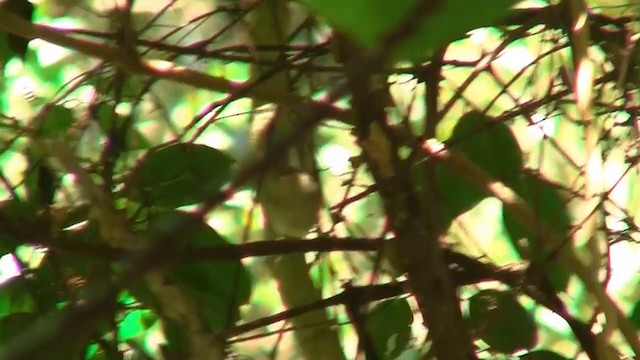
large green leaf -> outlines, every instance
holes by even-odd
[[[20,277],[17,277],[10,280],[1,286],[0,287],[0,317],[6,316],[12,313],[21,312],[33,312],[35,307],[35,302],[29,291],[29,289],[24,279]]]
[[[567,358],[560,355],[554,352],[553,352],[546,350],[536,350],[538,351],[533,351],[521,356],[520,355],[520,359],[533,360],[567,360]]]
[[[8,253],[13,252],[18,245],[19,241],[13,234],[5,231],[7,229],[0,229],[0,257]]]
[[[251,293],[252,282],[250,275],[243,265],[240,260],[220,260],[205,262],[192,262],[181,265],[171,271],[170,275],[173,281],[181,286],[201,304],[204,316],[212,330],[221,330],[226,328],[233,322],[237,320],[239,307],[248,301]],[[216,231],[203,222],[186,213],[177,211],[172,211],[154,217],[151,221],[150,230],[151,236],[160,236],[165,223],[189,222],[192,226],[189,237],[180,239],[184,246],[194,247],[211,246],[229,244]]]
[[[398,298],[380,302],[370,311],[366,322],[366,328],[373,342],[380,359],[395,359],[404,351],[411,337],[411,324],[413,320],[413,314],[409,305],[405,298]]]
[[[638,301],[634,306],[629,317],[630,317],[630,319],[636,326],[636,327],[640,328],[640,301]]]
[[[185,143],[179,143],[167,146],[151,152],[144,156],[132,171],[131,180],[128,185],[128,194],[136,200],[159,207],[173,208],[202,202],[217,191],[230,179],[232,159],[220,151],[204,145]]]
[[[27,0],[6,0],[0,3],[0,7],[4,10],[13,13],[24,20],[31,22],[32,20],[34,9],[34,5]],[[8,47],[14,55],[24,58],[26,53],[27,47],[30,40],[14,34],[4,33],[0,33],[0,37],[5,37]]]
[[[0,84],[4,84],[4,67],[7,63],[14,55],[13,51],[10,48],[6,38],[6,34],[0,32],[0,68],[2,76]]]
[[[475,29],[493,26],[498,21],[503,18],[518,0],[497,0],[485,1],[463,0],[441,0],[441,5],[423,24],[416,35],[401,45],[398,51],[398,58],[405,59],[423,60],[425,56],[430,56],[436,50],[442,46],[463,37],[468,32]]]
[[[37,318],[35,314],[28,312],[16,312],[3,316],[0,320],[0,344],[3,344],[16,335],[20,333],[29,327]]]
[[[0,202],[0,215],[3,221],[7,223],[7,226],[0,229],[0,256],[14,251],[17,246],[21,245],[20,233],[15,229],[24,229],[29,230],[38,229],[43,225],[39,223],[38,207],[32,202],[26,201],[16,198],[12,198],[8,200]]]
[[[511,353],[518,350],[531,348],[535,345],[537,338],[535,323],[533,319],[524,307],[520,304],[512,293],[493,289],[479,291],[469,299],[469,324],[475,335],[491,346],[493,352]]]
[[[471,184],[461,176],[452,172],[442,164],[436,164],[436,181],[442,200],[443,217],[448,225],[456,217],[471,209],[486,197],[484,193]]]
[[[399,60],[421,60],[430,55],[440,47],[463,36],[470,30],[495,25],[496,21],[505,16],[508,11],[517,1],[513,0],[493,0],[488,2],[469,0],[443,0],[439,2],[433,1],[434,7],[429,10],[416,33],[397,45],[395,58]],[[371,50],[380,45],[388,35],[396,29],[401,22],[415,20],[418,15],[413,13],[417,0],[396,0],[392,1],[378,0],[303,0],[304,4],[314,12],[326,19],[331,26],[349,35],[367,49]]]
[[[447,143],[456,151],[464,153],[468,158],[494,178],[510,186],[515,183],[523,168],[523,156],[517,141],[508,126],[476,111],[472,111],[462,116],[455,125],[452,135]]]
[[[29,359],[36,360],[73,360],[80,359],[81,354],[84,352],[86,345],[92,334],[91,329],[86,327],[71,336],[59,337],[55,344],[38,344],[43,346],[36,350]],[[33,335],[47,330],[42,328],[44,322],[35,327],[36,330],[31,326],[43,320],[38,318],[37,314],[21,312],[16,312],[0,318],[0,344],[3,344],[12,339],[19,336],[25,339]],[[59,321],[64,314],[57,313],[51,316]],[[2,358],[6,358],[4,349],[0,345],[0,351]],[[48,321],[53,321],[49,317]]]
[[[524,173],[521,180],[521,188],[518,192],[534,212],[536,222],[540,222],[552,227],[558,234],[566,235],[567,241],[571,241],[568,234],[572,224],[566,202],[562,197],[557,186],[534,174]],[[558,262],[554,261],[556,249],[552,252],[543,251],[546,239],[541,238],[535,231],[530,231],[512,216],[510,212],[505,210],[503,216],[504,224],[512,244],[519,252],[522,258],[542,263],[547,276],[556,290],[561,290],[565,288],[570,276],[570,272]],[[534,229],[540,228],[537,223],[527,224]]]
[[[527,172],[522,175],[520,189],[518,193],[536,214],[536,221],[542,222],[551,227],[560,234],[568,234],[571,228],[571,220],[567,206],[567,201],[563,199],[561,192],[561,188],[538,175]],[[536,233],[532,233],[514,219],[509,212],[504,212],[505,224],[511,236],[515,238],[528,238],[530,242],[535,243],[540,240]],[[529,224],[530,227],[537,228],[536,224]],[[537,248],[532,245],[531,248]]]
[[[75,117],[72,110],[62,105],[52,105],[46,112],[39,130],[42,137],[49,139],[57,139],[64,135],[67,130],[75,123]]]
[[[163,350],[164,353],[170,356],[169,359],[187,359],[189,356],[189,342],[188,333],[184,331],[180,325],[171,319],[163,318],[163,327],[164,333],[168,341]]]
[[[523,168],[522,152],[514,136],[508,126],[476,111],[472,111],[460,118],[454,127],[452,135],[448,141],[452,150],[464,154],[467,158],[493,178],[513,187],[518,188],[518,178]],[[479,203],[486,195],[474,186],[458,173],[451,172],[445,165],[438,164],[436,168],[436,178],[444,204],[445,217],[449,220],[467,211]]]
[[[357,41],[368,49],[372,49],[382,41],[384,36],[390,32],[398,22],[405,18],[416,4],[416,0],[397,0],[393,1],[371,0],[354,0],[350,1],[334,0],[302,0],[305,5],[328,21],[335,28],[352,36]]]
[[[59,304],[66,300],[64,291],[60,283],[61,282],[60,275],[54,267],[49,256],[36,268],[23,270],[23,274],[18,281],[21,281],[25,285],[20,288],[29,292],[29,296],[34,300],[34,312],[41,314],[46,314],[57,309]]]

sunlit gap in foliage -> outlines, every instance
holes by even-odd
[[[21,275],[21,270],[19,264],[17,260],[13,254],[6,254],[0,258],[0,284],[2,284],[13,278],[17,277]]]

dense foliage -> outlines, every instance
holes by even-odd
[[[640,11],[628,0],[430,0],[381,0],[47,1],[7,0],[0,2],[0,267],[0,359],[352,359],[433,359],[505,358],[540,359],[619,359],[640,356],[637,246],[640,205],[638,154],[638,26]]]

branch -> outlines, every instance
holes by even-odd
[[[625,339],[636,355],[640,353],[640,343],[637,338],[635,328],[624,315],[617,305],[608,295],[603,287],[592,275],[591,270],[580,261],[572,250],[566,251],[558,251],[566,243],[566,239],[555,231],[552,227],[540,220],[526,202],[510,188],[500,182],[490,178],[485,172],[463,156],[445,149],[443,145],[433,138],[423,142],[423,149],[430,158],[441,162],[452,170],[464,176],[468,181],[486,194],[498,198],[521,225],[530,230],[535,230],[541,238],[547,239],[543,251],[547,253],[558,253],[566,266],[580,278],[587,290],[597,302],[609,322],[617,324]],[[536,229],[532,229],[533,224],[537,225]]]
[[[280,321],[289,319],[314,311],[328,307],[347,303],[350,298],[355,298],[360,300],[360,305],[364,305],[368,302],[394,297],[408,292],[406,288],[406,282],[395,282],[383,284],[363,286],[359,287],[353,286],[344,289],[342,293],[302,306],[286,310],[274,315],[266,317],[247,323],[239,325],[229,330],[224,334],[228,337],[238,336],[243,333],[255,330]]]
[[[151,77],[156,79],[169,80],[203,89],[249,97],[253,99],[285,106],[289,108],[298,110],[311,100],[269,86],[231,81],[221,77],[217,77],[176,65],[168,61],[156,60],[133,59],[123,48],[103,42],[95,42],[74,37],[64,30],[49,26],[30,23],[7,11],[0,8],[0,29],[10,33],[30,39],[37,38],[62,47],[68,48],[115,65],[134,75]],[[323,107],[329,117],[349,123],[352,116],[350,110],[343,110],[321,101],[314,101],[319,107]]]
[[[573,317],[566,309],[555,293],[546,293],[527,281],[523,267],[499,268],[491,264],[487,264],[463,254],[445,249],[443,254],[450,269],[455,265],[456,269],[453,273],[453,280],[456,286],[475,284],[485,281],[499,281],[513,288],[522,288],[528,296],[541,305],[546,307],[564,319],[569,325],[583,348],[589,354],[594,354],[596,340],[588,325]],[[233,327],[225,332],[225,337],[233,337],[256,330],[277,322],[290,319],[308,312],[323,308],[347,303],[351,300],[357,299],[355,306],[364,306],[370,302],[402,295],[410,292],[406,281],[392,283],[380,284],[369,286],[351,287],[345,288],[343,292],[332,297],[294,308],[286,310],[276,314]],[[370,239],[366,240],[354,239],[343,239],[349,242],[362,245],[362,249],[370,248],[371,244],[390,243],[396,240]],[[311,240],[297,240],[298,243],[310,241],[315,243],[318,239]],[[237,338],[231,342],[239,342],[245,340]]]
[[[567,24],[564,20],[566,17],[566,9],[563,4],[559,3],[558,4],[545,7],[536,8],[516,9],[500,23],[507,26],[515,26],[527,24],[531,27],[538,25],[543,25],[560,29],[567,29]],[[624,27],[629,24],[637,21],[639,19],[632,17],[621,17],[613,18],[602,14],[590,13],[587,20],[592,39],[598,42],[614,42],[620,45],[625,45],[628,30]]]
[[[234,260],[252,257],[279,255],[300,253],[317,252],[321,253],[339,251],[378,251],[386,243],[381,239],[351,238],[336,238],[322,237],[313,239],[297,239],[265,240],[239,244],[232,244],[193,248],[189,247],[181,251],[175,258],[180,262],[223,260]],[[33,240],[26,242],[35,245],[43,245],[53,250],[96,258],[111,260],[117,260],[126,257],[131,251],[123,248],[110,246],[105,244],[89,244],[72,241],[62,238],[56,238],[51,241],[44,239]]]
[[[249,257],[278,255],[310,252],[355,251],[367,252],[380,251],[385,255],[387,247],[395,244],[396,239],[368,238],[324,238],[298,239],[266,240],[251,243],[222,245],[208,247],[188,248],[176,255],[176,263],[190,263],[196,261],[236,260]],[[468,285],[488,281],[498,281],[515,288],[523,288],[526,294],[537,302],[560,316],[569,324],[578,340],[587,353],[594,353],[590,349],[594,347],[595,339],[588,325],[574,318],[566,309],[555,293],[546,293],[527,280],[523,266],[514,266],[502,268],[481,261],[470,256],[447,249],[443,249],[444,258],[448,268],[451,272],[456,286]],[[52,241],[41,240],[35,243],[49,247],[53,250],[112,260],[120,259],[130,256],[130,252],[124,249],[119,249],[101,244],[85,244],[69,241],[63,238],[57,238]],[[305,312],[339,304],[333,297],[309,305],[293,308],[267,318],[236,326],[226,332],[226,336],[236,336],[279,321],[284,320]],[[363,301],[368,302],[404,294],[404,288],[393,285],[387,285],[398,289],[384,295],[376,290],[385,286],[377,285],[371,290],[364,290]],[[37,236],[29,235],[32,239]]]

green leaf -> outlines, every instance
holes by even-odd
[[[416,32],[398,45],[394,55],[394,60],[423,60],[445,44],[463,37],[469,30],[495,25],[496,21],[506,15],[509,10],[517,1],[513,0],[493,0],[489,2],[468,0],[446,0],[428,10],[419,28]],[[409,20],[413,20],[420,15],[413,14],[417,4],[417,0],[397,0],[393,1],[375,0],[303,0],[304,4],[312,11],[323,17],[334,28],[350,36],[368,50],[372,50],[381,45],[385,38],[397,28],[400,23]]]
[[[517,141],[508,126],[476,111],[471,111],[460,118],[454,127],[452,135],[447,143],[455,150],[463,153],[473,162],[494,178],[511,186],[516,182],[523,169],[523,156]]]
[[[521,188],[518,192],[534,212],[536,221],[542,222],[551,227],[559,234],[564,234],[568,240],[571,227],[571,221],[566,201],[562,198],[559,187],[532,173],[524,173],[521,180]],[[552,260],[555,254],[543,251],[545,245],[544,240],[537,234],[530,231],[512,216],[509,211],[504,211],[503,216],[505,228],[513,245],[519,252],[522,258],[528,260],[532,259],[543,262],[545,271],[555,290],[561,290],[565,288],[570,277],[570,272],[562,265]],[[537,224],[528,224],[534,229],[540,228]]]
[[[514,136],[508,126],[476,111],[472,111],[461,117],[456,124],[451,137],[447,142],[452,150],[464,154],[467,158],[493,178],[515,188],[519,187],[518,180],[523,168],[522,152]],[[439,164],[436,167],[436,180],[442,195],[445,216],[449,221],[459,215],[471,209],[487,196],[459,174],[451,171],[443,165]]]
[[[467,32],[475,29],[493,26],[504,17],[518,0],[497,0],[485,1],[463,0],[444,0],[425,21],[415,36],[409,38],[405,43],[401,44],[397,52],[397,59],[423,60],[444,45],[464,37]]]
[[[31,22],[32,20],[34,9],[34,5],[27,0],[6,0],[0,3],[1,8],[16,15],[24,20]],[[20,58],[24,58],[26,53],[28,44],[30,40],[14,34],[5,34],[7,43],[14,54],[19,56]]]
[[[232,159],[220,151],[204,145],[185,143],[180,143],[167,146],[151,152],[144,156],[132,171],[131,181],[128,185],[129,194],[134,199],[144,203],[167,208],[175,208],[202,202],[217,191],[230,179]]]
[[[475,335],[491,346],[493,352],[511,353],[519,350],[532,348],[537,341],[535,323],[530,315],[517,300],[511,292],[490,289],[480,291],[469,299],[469,324]]]
[[[181,286],[201,304],[203,313],[208,324],[212,330],[221,330],[225,329],[238,318],[240,306],[248,301],[251,293],[252,283],[250,275],[243,265],[240,260],[226,261],[220,261],[195,262],[187,263],[176,267],[170,274],[171,279]],[[229,244],[217,232],[202,221],[187,213],[176,211],[172,211],[157,216],[152,219],[150,225],[150,235],[159,236],[167,224],[178,222],[189,222],[192,226],[189,237],[179,239],[184,246],[196,247],[222,245]]]
[[[147,310],[136,310],[128,312],[125,317],[120,324],[118,334],[118,340],[121,342],[125,342],[136,337],[145,332],[148,328],[148,318],[152,316],[151,312]]]
[[[45,116],[42,120],[42,124],[40,129],[40,135],[47,139],[58,139],[64,136],[66,132],[75,122],[75,117],[72,110],[62,105],[53,105],[47,111]]]
[[[33,203],[16,198],[12,198],[8,200],[0,202],[0,211],[7,221],[9,221],[15,226],[19,225],[20,226],[26,227],[30,225],[35,225],[38,217],[37,208]]]
[[[0,229],[0,256],[14,251],[17,246],[21,245],[21,239],[16,238],[17,232],[11,230],[23,228],[24,229],[36,229],[40,228],[38,210],[34,203],[29,201],[23,201],[17,198],[12,198],[8,200],[0,202],[0,214],[3,220],[7,222],[10,226]]]
[[[324,18],[336,29],[346,33],[365,47],[370,50],[374,49],[393,28],[397,23],[407,16],[416,4],[416,0],[396,0],[392,1],[372,0],[351,0],[346,2],[341,0],[303,0],[304,5]]]
[[[45,343],[38,351],[29,359],[36,360],[60,360],[79,359],[84,350],[91,335],[90,329],[81,329],[81,330],[71,336],[60,337],[54,344]],[[25,337],[46,331],[42,329],[42,319],[31,313],[18,312],[6,316],[0,319],[0,344],[6,343],[9,340],[17,336]],[[57,313],[51,317],[60,321],[63,314]],[[6,355],[2,348],[0,346],[0,352]],[[53,321],[50,317],[44,321]]]
[[[0,256],[4,256],[2,255],[13,252],[19,244],[19,240],[15,238],[14,234],[9,233],[6,229],[0,229]]]
[[[554,352],[553,352],[546,350],[539,350],[531,352],[530,352],[524,355],[520,356],[520,359],[527,360],[567,360],[567,358],[560,355]]]
[[[6,38],[8,36],[2,32],[0,32],[0,69],[3,70],[1,74],[2,74],[2,78],[0,78],[2,81],[0,84],[4,84],[4,67],[10,59],[14,56],[13,52],[10,48]]]
[[[443,217],[447,225],[455,218],[460,215],[471,209],[484,199],[487,196],[461,176],[451,171],[443,165],[437,164],[435,169],[436,173],[436,181],[442,200]]]
[[[395,359],[404,351],[408,344],[411,337],[411,330],[410,326],[413,321],[413,314],[409,305],[405,298],[398,298],[380,302],[370,311],[366,321],[366,328],[373,342],[380,359]]]
[[[45,314],[56,310],[58,305],[62,302],[66,300],[60,284],[60,275],[51,263],[50,257],[45,257],[44,261],[42,261],[36,269],[24,269],[19,281],[23,281],[25,291],[28,291],[34,302],[34,311],[40,314]]]
[[[15,312],[2,317],[0,320],[0,344],[3,344],[15,336],[19,334],[29,327],[37,318],[35,314],[28,312]]]
[[[34,311],[34,300],[30,293],[27,285],[22,277],[16,277],[3,284],[0,288],[0,317],[6,316],[12,313],[30,313]]]
[[[640,301],[637,301],[632,310],[630,316],[630,320],[637,326],[635,327],[640,327]]]
[[[164,333],[168,341],[162,352],[170,356],[169,359],[189,359],[189,340],[187,332],[185,332],[179,324],[168,318],[163,318],[162,322]]]

